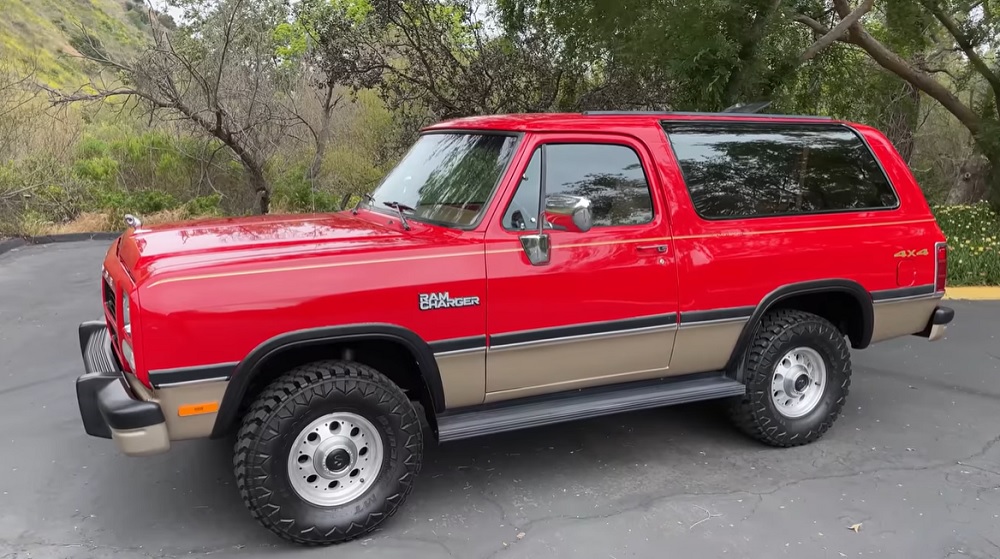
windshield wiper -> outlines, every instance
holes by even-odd
[[[403,212],[404,211],[414,212],[415,210],[408,206],[395,201],[388,201],[383,203],[385,205],[396,210],[399,217],[404,230],[410,230],[410,228]]]
[[[372,194],[366,192],[361,194],[361,196],[359,200],[354,207],[352,211],[352,215],[357,215],[359,209],[361,205],[365,200],[367,198],[369,202],[376,202]]]

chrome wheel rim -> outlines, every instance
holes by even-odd
[[[299,497],[312,504],[319,506],[336,506],[351,502],[366,492],[376,479],[382,467],[383,449],[382,437],[371,422],[362,416],[348,412],[338,412],[325,415],[312,422],[297,435],[288,457],[288,475],[292,487]]]
[[[791,418],[801,417],[814,410],[824,394],[827,378],[825,361],[816,350],[806,347],[799,347],[789,351],[779,360],[772,375],[771,392],[772,401],[776,409],[784,416]]]

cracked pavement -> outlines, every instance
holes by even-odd
[[[154,558],[209,555],[213,557],[478,558],[509,557],[578,558],[677,557],[829,558],[878,556],[907,558],[1000,557],[1000,339],[1000,302],[948,302],[957,312],[946,339],[932,343],[912,336],[853,353],[855,373],[844,414],[818,444],[787,450],[767,448],[739,434],[711,402],[620,415],[440,445],[429,444],[421,477],[405,505],[377,531],[359,540],[333,548],[307,549],[287,545],[256,524],[244,508],[233,484],[229,441],[176,442],[170,453],[142,459],[119,456],[111,441],[87,437],[80,424],[73,382],[82,369],[76,334],[77,323],[100,316],[99,267],[107,242],[80,242],[20,248],[0,258],[0,558]]]

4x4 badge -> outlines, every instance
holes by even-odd
[[[419,294],[419,309],[423,311],[437,309],[473,306],[477,306],[481,303],[479,297],[473,296],[452,298],[448,291],[435,293],[423,293]]]

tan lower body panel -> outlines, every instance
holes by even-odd
[[[627,331],[517,344],[436,356],[444,387],[446,407],[450,409],[576,389],[670,376],[724,370],[749,319],[737,318],[661,327],[640,331]],[[874,327],[872,343],[923,331],[941,297],[879,301],[874,304]],[[930,340],[943,336],[944,326],[932,328]]]
[[[878,302],[874,302],[874,327],[871,342],[874,343],[919,332],[925,328],[939,302],[940,297],[936,297]]]
[[[748,320],[742,318],[729,320],[709,321],[703,323],[683,324],[678,331],[670,364],[670,375],[677,375],[716,371],[724,369],[738,341],[740,335]]]
[[[443,387],[445,407],[449,409],[480,404],[484,403],[486,379],[486,348],[475,349],[445,353],[435,355]]]
[[[156,389],[149,389],[129,375],[131,387],[142,400],[158,402],[166,421],[166,428],[170,440],[182,440],[208,437],[212,432],[218,412],[201,413],[196,415],[180,416],[179,411],[181,406],[212,403],[220,404],[229,382],[223,379],[168,386]]]
[[[673,325],[634,331],[627,331],[493,347],[488,350],[486,362],[487,370],[485,399],[487,403],[567,390],[661,377],[667,373],[676,330]]]
[[[170,447],[170,437],[165,423],[161,423],[151,426],[137,429],[121,430],[112,430],[112,437],[120,452],[129,456],[148,456],[168,451]]]
[[[935,341],[939,339],[943,338],[947,328],[946,325],[941,324],[937,324],[932,326],[929,333],[928,338],[929,341]]]

